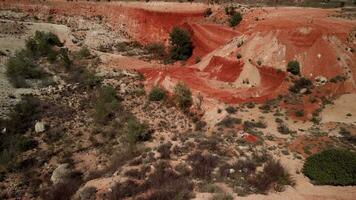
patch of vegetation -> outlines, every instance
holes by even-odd
[[[267,125],[262,121],[256,121],[258,122],[252,121],[244,121],[243,128],[244,126],[244,130],[248,130],[252,128],[267,128]]]
[[[182,83],[178,83],[175,87],[174,90],[174,99],[176,100],[177,104],[178,105],[180,109],[185,110],[189,109],[192,105],[193,101],[192,97],[192,93],[191,93],[190,89],[183,84]]]
[[[231,194],[221,193],[217,193],[219,194],[215,194],[212,199],[213,200],[232,200],[234,199],[233,196],[229,195]]]
[[[258,193],[264,193],[268,192],[271,188],[273,186],[276,191],[283,191],[285,185],[290,185],[292,186],[296,184],[290,175],[283,167],[279,161],[276,161],[272,160],[267,162],[262,171],[258,173],[254,176],[248,180],[249,184],[256,188]]]
[[[339,75],[338,75],[334,77],[329,80],[331,83],[336,83],[345,81],[348,79],[346,77]]]
[[[237,109],[236,108],[232,106],[228,106],[228,108],[227,106],[225,110],[230,114],[233,114],[237,112]]]
[[[148,54],[152,54],[154,59],[162,59],[166,57],[166,51],[165,47],[163,43],[150,43],[152,44],[148,44],[145,48]]]
[[[295,113],[296,116],[299,117],[303,117],[304,115],[304,110],[297,110]]]
[[[312,180],[315,184],[324,185],[343,185],[341,186],[350,185],[356,185],[356,153],[347,150],[339,149],[329,149],[313,155],[307,158],[303,168],[303,173]]]
[[[129,119],[127,124],[128,134],[127,133],[128,141],[131,143],[136,143],[142,141],[148,141],[150,138],[151,140],[152,131],[150,130],[149,129],[148,125],[144,123],[140,123],[137,119],[133,117],[134,118]]]
[[[299,75],[300,73],[300,65],[298,61],[290,61],[289,63],[288,61],[287,67],[287,71],[294,75]]]
[[[10,57],[6,65],[6,73],[14,87],[20,88],[23,87],[28,87],[28,84],[26,83],[26,79],[39,79],[43,77],[44,77],[45,73],[42,69],[38,67],[38,65],[34,62],[32,58],[27,55],[26,51],[22,50],[22,51],[17,52],[14,57]]]
[[[229,25],[232,27],[234,27],[238,25],[242,20],[242,15],[238,12],[233,13],[231,16],[230,14]]]
[[[190,34],[186,30],[176,27],[174,27],[171,32],[170,35],[170,44],[171,42],[170,55],[171,59],[176,60],[186,60],[192,55],[193,49],[193,45],[191,41]]]
[[[117,110],[120,106],[119,102],[115,89],[109,86],[104,86],[100,88],[94,104],[94,118],[97,123],[104,123],[111,119],[115,116],[115,110]]]
[[[241,124],[242,120],[238,118],[235,118],[228,116],[226,117],[220,121],[217,125],[219,126],[223,126],[228,128],[232,128],[237,124]]]
[[[36,147],[38,144],[37,140],[30,139],[22,135],[30,128],[34,127],[36,120],[41,119],[42,109],[40,100],[34,97],[29,96],[25,96],[15,107],[13,111],[9,115],[9,119],[5,120],[0,120],[0,127],[2,131],[6,127],[6,134],[0,134],[0,170],[2,165],[5,169],[14,165],[13,161],[14,161],[21,152],[29,150]]]
[[[190,155],[189,155],[188,159],[191,163],[193,169],[192,171],[192,175],[195,177],[202,179],[210,180],[211,178],[211,174],[213,170],[216,166],[217,166],[219,158],[209,153],[195,152]]]
[[[204,12],[204,14],[203,12],[204,17],[208,17],[213,13],[211,8],[207,8]]]
[[[162,87],[154,86],[151,90],[148,96],[149,100],[152,101],[160,101],[165,99],[167,95],[167,91],[163,88]]]
[[[302,89],[305,89],[306,90],[305,94],[310,93],[310,91],[313,87],[312,81],[311,81],[308,79],[303,77],[299,79],[295,81],[294,80],[294,85],[289,88],[290,91],[294,93],[300,93]]]

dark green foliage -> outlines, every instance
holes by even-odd
[[[160,101],[165,99],[167,94],[167,91],[163,88],[156,86],[154,86],[151,90],[149,94],[149,96],[148,96],[150,101]]]
[[[303,88],[307,89],[307,92],[305,93],[310,93],[310,90],[313,86],[312,82],[310,80],[303,77],[299,79],[295,81],[294,80],[294,85],[289,88],[290,91],[294,93],[299,93]]]
[[[40,102],[37,98],[26,96],[17,104],[14,109],[9,115],[9,119],[5,120],[0,120],[0,126],[1,130],[6,127],[6,134],[0,134],[0,169],[2,165],[6,168],[14,164],[12,161],[16,159],[17,155],[22,152],[36,147],[38,143],[35,140],[26,138],[23,134],[30,128],[32,128],[37,120],[40,119],[42,110]]]
[[[219,126],[223,126],[228,128],[232,128],[237,124],[241,124],[242,120],[240,119],[227,116],[228,117],[226,117],[217,124]]]
[[[152,131],[150,130],[149,129],[148,125],[144,123],[140,123],[136,118],[132,118],[128,120],[128,126],[127,124],[128,133],[127,138],[128,136],[128,141],[132,143],[135,143],[143,141],[147,141],[151,139]]]
[[[30,96],[25,96],[15,107],[13,113],[12,111],[9,115],[10,120],[9,120],[7,128],[9,133],[23,133],[28,129],[34,126],[36,120],[38,120],[41,116],[41,112],[42,110],[40,101],[38,98]]]
[[[260,121],[254,122],[256,121],[245,121],[243,125],[244,129],[245,130],[249,130],[251,128],[266,128],[267,126],[264,122]]]
[[[77,53],[80,58],[87,58],[91,56],[90,50],[85,46],[83,46]]]
[[[211,8],[207,8],[204,12],[204,14],[203,12],[204,17],[208,17],[213,13]]]
[[[176,100],[179,107],[183,110],[185,110],[191,107],[192,103],[193,103],[192,94],[189,88],[187,88],[184,84],[180,83],[179,83],[175,86],[174,91],[174,97]]]
[[[303,117],[304,115],[304,110],[297,110],[295,113],[296,116],[299,117]]]
[[[170,35],[170,41],[171,45],[170,54],[171,59],[176,60],[187,60],[192,54],[193,49],[193,45],[191,41],[190,35],[186,30],[176,27],[174,27],[171,32]]]
[[[50,32],[46,32],[36,31],[35,36],[30,38],[26,41],[26,48],[29,53],[33,56],[36,57],[43,56],[47,56],[49,52],[53,51],[53,47],[55,46],[62,47],[63,45],[60,41],[58,37],[54,34]]]
[[[163,43],[150,43],[152,44],[148,44],[145,48],[148,53],[153,55],[153,58],[158,59],[162,59],[166,57],[166,51],[165,47]]]
[[[94,107],[94,111],[95,109],[94,115],[94,119],[99,123],[104,123],[111,119],[115,116],[115,110],[117,110],[120,106],[119,101],[114,88],[108,86],[104,86],[99,90]]]
[[[233,114],[237,112],[237,109],[236,108],[232,106],[228,106],[225,110],[230,114]]]
[[[237,26],[242,20],[242,17],[241,13],[237,12],[236,13],[235,7],[229,6],[231,7],[225,7],[225,14],[230,16],[229,23],[230,26],[233,27]]]
[[[233,27],[237,26],[242,20],[242,17],[240,13],[238,12],[234,13],[234,14],[230,16],[229,23],[230,26]]]
[[[300,73],[300,66],[298,61],[290,61],[287,65],[287,71],[293,74],[294,75],[299,75]]]
[[[347,150],[337,149],[329,149],[308,157],[304,165],[303,169],[303,173],[311,179],[315,184],[326,185],[343,185],[341,186],[350,185],[356,185],[356,153]]]
[[[59,53],[60,59],[61,59],[63,63],[65,68],[68,69],[71,67],[72,63],[72,62],[69,57],[68,53],[68,49],[62,48],[61,48]]]
[[[215,156],[207,153],[208,154],[204,154],[201,152],[194,152],[193,154],[189,155],[188,159],[191,163],[191,165],[193,168],[192,175],[195,177],[202,179],[210,180],[211,178],[211,174],[216,166],[217,166],[219,160],[218,157]]]
[[[79,67],[77,68],[72,70],[70,73],[69,81],[77,83],[79,83],[79,85],[84,87],[88,89],[94,88],[96,86],[100,85],[101,81],[101,78],[97,76],[96,76],[94,72],[90,71],[83,67]]]
[[[6,72],[12,84],[16,87],[28,87],[28,84],[26,83],[26,79],[39,79],[43,78],[45,74],[43,70],[37,66],[35,62],[38,58],[42,57],[46,57],[50,62],[54,62],[56,60],[58,53],[54,48],[56,46],[61,47],[63,44],[59,40],[57,36],[52,33],[48,32],[48,33],[44,32],[36,31],[35,35],[27,40],[25,45],[26,49],[24,49],[16,53],[14,57],[11,57],[8,61],[6,65]]]
[[[28,57],[28,56],[25,50],[24,50],[17,52],[14,57],[10,57],[6,65],[6,73],[10,80],[14,86],[15,87],[25,87],[29,86],[26,83],[25,79],[39,79],[43,77],[45,73],[34,63],[32,58]]]

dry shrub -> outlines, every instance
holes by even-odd
[[[292,185],[292,187],[295,183],[288,172],[284,169],[280,162],[272,160],[267,162],[263,169],[263,171],[252,177],[248,180],[249,184],[254,187],[256,188],[257,192],[262,193],[267,193],[272,187],[273,186],[276,191],[283,191],[285,185]]]
[[[209,153],[202,154],[204,153],[201,152],[195,152],[188,157],[188,159],[191,163],[193,168],[192,173],[193,176],[198,178],[205,179],[209,180],[211,178],[211,174],[215,167],[217,166],[218,162],[218,157],[214,156]]]

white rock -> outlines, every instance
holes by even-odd
[[[45,131],[45,123],[43,122],[36,122],[35,127],[35,131],[36,133],[40,133]]]
[[[57,184],[63,181],[67,178],[69,177],[72,172],[73,171],[69,168],[69,164],[62,164],[58,166],[53,172],[50,180],[51,180],[53,184]]]
[[[235,170],[231,168],[230,170],[229,168],[229,173],[231,174],[235,173]]]

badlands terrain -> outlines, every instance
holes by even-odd
[[[283,5],[275,1],[231,1],[227,3],[216,1],[193,2],[129,1],[0,0],[0,199],[42,199],[46,200],[89,199],[114,199],[168,200],[177,199],[222,200],[237,199],[350,200],[356,198],[356,1],[284,1]]]

